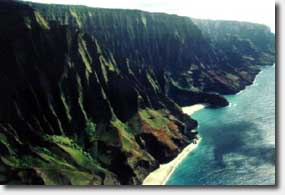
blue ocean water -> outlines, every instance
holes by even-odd
[[[231,104],[229,107],[217,109],[204,109],[192,115],[194,119],[198,120],[199,124],[198,130],[202,140],[197,148],[182,161],[168,180],[167,185],[271,185],[275,184],[275,67],[270,66],[265,68],[257,77],[253,85],[249,86],[238,94],[226,97]]]

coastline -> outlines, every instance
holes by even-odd
[[[251,84],[245,86],[245,88],[241,90],[237,93],[235,94],[231,94],[234,95],[239,95],[244,92],[247,88],[251,86],[255,86],[256,84],[257,77],[265,70],[263,69],[268,67],[271,68],[275,68],[275,62],[271,65],[267,65],[263,67],[262,68],[260,71],[261,72],[258,72]]]
[[[195,104],[195,105],[184,107],[182,107],[182,111],[187,114],[190,115],[191,115],[200,110],[206,107],[206,105],[204,104]]]
[[[183,161],[185,157],[189,155],[189,153],[195,149],[198,145],[201,140],[202,139],[198,137],[197,141],[191,143],[187,146],[178,154],[176,158],[175,158],[171,161],[165,164],[161,164],[159,168],[150,173],[144,180],[142,184],[143,185],[165,185],[169,178],[172,174],[178,165]],[[205,105],[201,104],[198,104],[190,106],[184,107],[183,106],[182,111],[188,115],[192,115],[193,113],[206,107]]]

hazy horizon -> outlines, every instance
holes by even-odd
[[[80,5],[84,5],[92,7],[105,8],[134,9],[152,12],[162,12],[170,14],[176,14],[182,16],[187,16],[193,18],[201,19],[224,20],[231,20],[249,22],[263,24],[269,26],[272,32],[275,32],[275,2],[271,0],[263,0],[262,2],[258,0],[249,0],[251,1],[243,0],[236,1],[224,0],[217,0],[213,1],[205,0],[136,0],[119,0],[121,1],[113,0],[21,0],[26,1],[42,3],[65,4]]]

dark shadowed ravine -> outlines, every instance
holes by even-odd
[[[229,107],[218,109],[204,109],[192,115],[194,119],[199,120],[199,126],[198,130],[202,138],[203,138],[196,150],[191,153],[181,164],[175,171],[167,183],[167,185],[259,185],[270,185],[275,183],[275,67],[267,67],[258,75],[253,85],[248,87],[237,95],[226,96],[231,104]]]
[[[213,108],[224,107],[230,104],[222,95],[236,94],[252,83],[262,68],[275,62],[275,36],[266,25],[246,22],[198,20],[162,13],[153,13],[135,10],[92,8],[86,6],[43,4],[6,0],[0,0],[0,7],[0,135],[0,184],[51,185],[140,185],[148,175],[162,164],[172,161],[183,149],[197,138],[197,132],[193,131],[199,123],[181,111],[181,107],[197,104],[206,104]],[[256,178],[255,171],[268,179],[273,178],[273,171],[268,171],[273,161],[271,155],[274,151],[273,143],[264,141],[271,138],[260,131],[264,128],[266,133],[274,127],[263,127],[272,123],[274,115],[267,112],[271,107],[264,97],[268,94],[273,99],[274,92],[266,93],[274,84],[266,81],[258,86],[250,87],[239,95],[228,97],[233,106],[224,109],[206,110],[194,116],[200,123],[200,134],[204,138],[199,148],[193,156],[196,160],[186,159],[183,171],[189,175],[189,179],[182,175],[180,184],[239,183],[226,177],[237,177],[245,175]],[[271,183],[274,181],[256,181],[243,177],[249,183]],[[266,70],[257,78],[262,80]],[[222,172],[231,172],[231,167],[235,168],[230,175]],[[271,176],[264,176],[264,165],[266,172]]]

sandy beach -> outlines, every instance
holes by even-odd
[[[165,185],[165,184],[175,169],[190,152],[197,147],[201,139],[198,139],[195,145],[193,142],[183,149],[183,150],[175,159],[170,162],[169,163],[160,165],[160,167],[154,171],[149,174],[144,180],[142,185]]]
[[[142,184],[143,185],[165,185],[165,184],[176,168],[188,154],[196,148],[201,140],[201,138],[199,138],[196,143],[192,143],[185,147],[179,155],[174,159],[168,163],[164,164],[161,164],[159,168],[150,173],[145,179]],[[185,107],[182,108],[183,112],[188,114],[190,115],[197,111],[202,109],[205,108],[205,105],[201,104]]]
[[[182,111],[187,114],[190,115],[191,115],[195,112],[200,110],[206,107],[206,105],[202,104],[198,104],[194,105],[185,107],[182,107]]]

